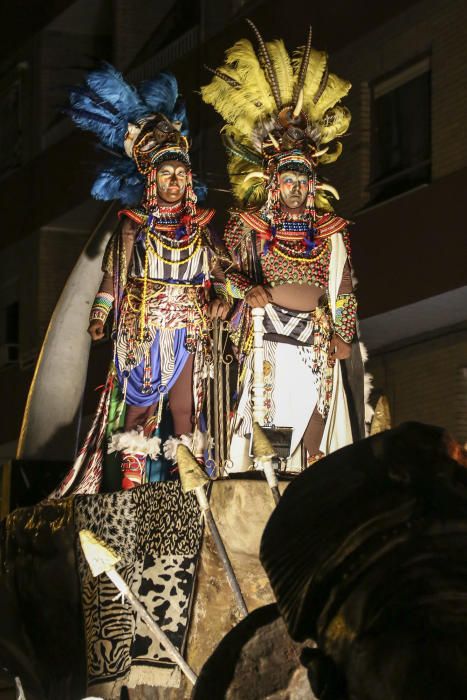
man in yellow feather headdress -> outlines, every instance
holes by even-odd
[[[223,132],[233,193],[242,207],[231,212],[224,239],[236,266],[227,274],[230,294],[241,301],[233,320],[235,341],[240,355],[239,389],[230,455],[234,471],[249,467],[248,439],[252,432],[253,414],[252,402],[253,366],[251,309],[264,307],[264,400],[266,411],[264,425],[293,428],[287,469],[293,471],[354,440],[349,413],[349,402],[343,388],[342,361],[355,354],[356,302],[351,279],[348,221],[334,214],[328,195],[338,196],[334,188],[319,181],[317,166],[335,161],[343,150],[339,141],[331,152],[328,143],[348,131],[350,112],[338,102],[350,89],[349,83],[328,72],[326,54],[311,48],[311,28],[306,43],[291,60],[281,39],[266,43],[251,22],[258,44],[257,52],[249,40],[241,40],[227,51],[225,65],[215,71],[211,83],[202,89],[203,99],[217,110],[226,122]],[[361,406],[358,412],[363,416],[363,384],[361,380]],[[306,449],[306,462],[302,456],[301,443]]]

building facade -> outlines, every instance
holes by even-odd
[[[467,438],[466,370],[467,329],[464,245],[463,185],[467,182],[467,90],[463,74],[467,59],[467,7],[460,0],[407,2],[396,1],[389,7],[369,7],[362,1],[315,8],[300,0],[291,10],[278,2],[229,2],[170,0],[152,4],[141,0],[56,0],[44,14],[39,3],[30,3],[28,21],[20,25],[21,3],[9,10],[11,33],[18,27],[17,39],[5,41],[0,53],[0,99],[2,103],[0,138],[0,199],[5,222],[0,235],[3,273],[0,285],[0,390],[6,409],[0,429],[0,459],[14,457],[25,402],[34,367],[52,312],[65,282],[86,240],[101,223],[106,206],[89,199],[97,155],[88,136],[77,132],[62,113],[68,85],[80,82],[84,73],[101,58],[115,63],[129,78],[138,81],[168,67],[176,73],[189,107],[195,167],[211,189],[209,204],[218,208],[220,229],[231,202],[217,117],[199,98],[197,87],[210,79],[202,64],[219,65],[225,49],[249,31],[243,17],[252,17],[267,39],[282,36],[290,50],[304,41],[307,23],[313,24],[315,47],[329,51],[330,69],[349,79],[354,86],[346,103],[352,111],[352,125],[339,161],[322,173],[342,194],[337,211],[353,221],[353,260],[357,276],[362,336],[370,352],[369,367],[374,376],[374,397],[382,393],[388,396],[394,423],[413,419],[444,426],[464,442]],[[109,352],[109,342],[92,350],[83,415],[91,415]]]

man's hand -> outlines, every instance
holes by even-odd
[[[96,320],[91,321],[87,330],[91,337],[92,341],[100,340],[105,336],[104,329],[104,323],[100,320],[96,319]]]
[[[215,319],[218,318],[224,321],[230,311],[230,307],[223,299],[216,298],[210,302],[209,307],[209,314],[211,319]]]
[[[271,292],[266,288],[260,285],[257,285],[248,291],[245,296],[245,302],[252,308],[261,308],[265,306],[272,300]]]
[[[351,354],[351,345],[335,334],[332,338],[330,342],[329,357],[329,365],[332,367],[337,359],[341,360],[348,359]]]

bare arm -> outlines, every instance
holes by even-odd
[[[244,299],[247,304],[253,308],[258,307],[264,307],[271,299],[271,295],[268,288],[258,284],[244,271],[241,258],[238,252],[241,242],[245,235],[245,225],[238,216],[232,215],[227,225],[225,232],[225,242],[233,261],[231,266],[226,272],[227,289],[232,297],[240,299]]]
[[[91,310],[88,331],[93,341],[102,339],[104,335],[104,327],[107,316],[111,309],[114,301],[113,296],[114,290],[113,277],[107,270],[104,274]],[[129,269],[138,227],[137,223],[126,217],[125,217],[120,234],[122,238],[123,248],[123,253],[125,257],[126,268],[127,274]]]

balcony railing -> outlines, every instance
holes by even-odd
[[[193,27],[142,64],[132,69],[126,77],[131,81],[136,83],[152,77],[191,51],[199,44],[200,36],[200,27],[197,25]]]

